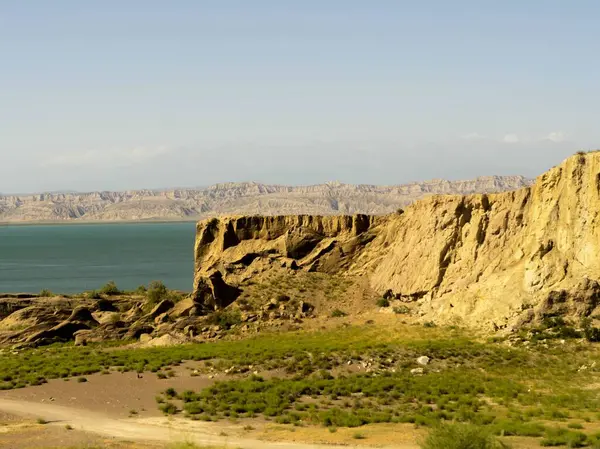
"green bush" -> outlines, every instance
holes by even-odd
[[[401,306],[397,306],[393,308],[393,312],[396,314],[406,314],[410,313],[410,309],[406,306],[402,305]]]
[[[163,282],[159,281],[152,281],[149,285],[146,294],[149,301],[154,304],[159,302],[167,297],[169,292],[167,288]]]
[[[90,299],[102,299],[101,293],[96,290],[92,290],[92,291],[87,292],[86,296]]]
[[[584,335],[587,341],[592,342],[599,342],[600,340],[600,328],[589,326],[591,327],[586,327],[584,330]]]
[[[177,413],[177,409],[176,405],[170,402],[165,402],[165,403],[159,406],[160,412],[161,410],[164,414],[171,415]]]
[[[217,325],[223,328],[228,329],[235,325],[240,324],[242,321],[241,313],[237,310],[219,310],[221,311],[216,311],[207,316],[206,320],[206,324]]]
[[[588,438],[584,433],[563,428],[551,428],[546,430],[545,437],[540,443],[541,446],[545,447],[566,446],[570,448],[575,448],[588,446]]]
[[[338,317],[343,317],[347,316],[347,313],[339,309],[336,309],[331,312],[331,317],[335,318]]]
[[[379,298],[376,303],[378,307],[389,307],[390,305],[390,303],[388,299],[386,298]]]
[[[109,296],[118,295],[122,293],[119,289],[114,281],[109,281],[108,283],[103,286],[100,290],[100,294],[104,294]]]
[[[498,440],[486,429],[481,427],[468,424],[445,424],[437,427],[432,430],[420,446],[423,449],[492,449],[507,448],[508,446]]]
[[[177,393],[175,389],[170,387],[171,388],[167,388],[164,393],[167,398],[171,399],[177,397]]]
[[[50,297],[54,296],[53,292],[47,289],[42,289],[39,294],[40,297]]]

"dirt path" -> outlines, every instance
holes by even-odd
[[[133,441],[178,442],[187,441],[202,445],[212,445],[245,449],[333,449],[337,448],[358,449],[360,446],[342,446],[294,443],[288,442],[272,442],[216,435],[212,429],[204,423],[180,420],[169,420],[164,418],[138,419],[115,419],[96,412],[92,412],[75,408],[43,403],[34,403],[25,401],[4,399],[0,398],[0,411],[24,417],[42,418],[47,421],[49,425],[71,426],[75,429],[124,440]],[[415,445],[403,445],[401,446],[387,446],[391,449],[417,449]]]

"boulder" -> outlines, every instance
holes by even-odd
[[[27,343],[33,343],[37,345],[43,345],[55,342],[65,342],[73,340],[75,332],[82,330],[89,330],[90,328],[88,324],[83,322],[67,320],[48,330],[44,330],[31,335],[24,341]]]
[[[93,316],[91,312],[87,307],[79,306],[74,309],[69,317],[67,321],[72,321],[89,322],[94,324],[98,324],[97,323]]]
[[[176,319],[183,316],[190,316],[190,312],[196,308],[196,303],[193,298],[189,297],[182,300],[175,304],[169,315],[171,318]]]
[[[426,356],[421,356],[417,358],[417,363],[420,365],[425,366],[429,364],[430,360],[430,358]]]
[[[150,334],[154,331],[154,327],[150,325],[145,323],[141,323],[137,322],[132,325],[129,329],[124,336],[124,339],[128,340],[133,339],[138,339],[143,333]]]
[[[151,335],[146,333],[142,333],[139,337],[139,338],[140,343],[146,343],[152,340],[152,336]]]
[[[167,323],[170,321],[168,312],[165,312],[159,315],[154,319],[154,323],[158,325],[159,324]]]
[[[155,318],[164,313],[167,312],[174,307],[174,302],[168,299],[165,299],[161,301],[150,311],[149,315],[151,318]]]

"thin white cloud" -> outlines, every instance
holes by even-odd
[[[143,146],[125,148],[94,149],[61,153],[53,155],[46,159],[42,165],[46,165],[72,167],[99,166],[129,166],[142,163],[155,158],[163,154],[171,152],[171,148],[164,146],[149,147]]]
[[[482,140],[486,138],[486,137],[476,132],[473,132],[462,136],[463,139],[466,140]]]
[[[515,134],[508,134],[504,136],[503,141],[503,142],[508,143],[517,143],[520,141],[519,137]]]
[[[554,131],[556,132],[552,132],[545,138],[553,142],[562,142],[566,140],[566,134],[561,131]]]

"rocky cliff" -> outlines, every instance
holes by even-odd
[[[240,183],[218,184],[205,189],[184,189],[164,191],[147,190],[120,192],[70,193],[0,196],[0,222],[87,221],[151,220],[194,220],[205,217],[238,214],[256,214],[269,215],[298,213],[320,215],[367,213],[372,214],[383,214],[391,212],[429,194],[448,193],[467,194],[477,192],[481,193],[510,190],[528,185],[530,181],[520,176],[504,177],[483,177],[468,181],[450,181],[438,180],[394,186],[352,185],[337,183],[295,187],[254,183]]]
[[[600,152],[575,155],[536,179],[534,185],[505,193],[433,196],[418,201],[399,212],[379,217],[361,215],[332,217],[310,216],[244,217],[215,219],[199,223],[197,233],[195,290],[197,298],[210,307],[223,307],[234,301],[257,274],[275,270],[292,277],[300,270],[366,280],[376,294],[414,303],[423,319],[464,324],[498,330],[509,329],[555,314],[579,317],[592,315],[600,299],[600,225]]]

